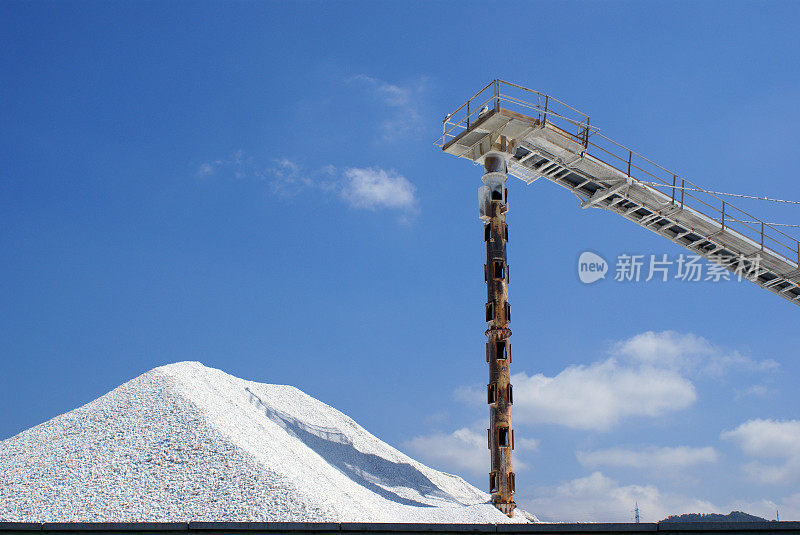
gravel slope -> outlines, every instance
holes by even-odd
[[[293,387],[245,381],[195,362],[181,362],[151,370],[90,403],[0,442],[0,521],[281,521],[493,523],[529,521],[521,511],[511,520],[487,503],[489,496],[458,477],[428,468],[374,437],[347,416]]]

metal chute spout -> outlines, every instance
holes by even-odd
[[[488,224],[491,217],[491,197],[492,189],[486,185],[478,187],[478,194],[479,216],[482,221],[486,224]]]
[[[484,156],[484,167],[486,173],[501,173],[505,174],[507,171],[505,154],[493,151]]]
[[[488,189],[489,195],[489,203],[493,200],[502,200],[504,203],[506,199],[505,184],[507,180],[507,174],[506,155],[497,151],[491,151],[484,156],[484,163],[485,173],[482,177],[482,181]],[[480,195],[484,195],[486,190],[482,189]]]

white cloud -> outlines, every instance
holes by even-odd
[[[450,419],[450,415],[447,410],[443,410],[432,413],[425,417],[424,422],[429,425],[442,425]]]
[[[447,470],[458,473],[464,472],[477,476],[483,475],[487,471],[488,453],[486,436],[466,428],[462,428],[449,434],[437,433],[413,438],[404,443],[403,447],[428,463],[436,464]]]
[[[344,173],[344,182],[341,192],[342,197],[354,207],[374,210],[378,208],[393,208],[414,211],[418,204],[415,194],[416,190],[415,186],[403,176],[391,170],[387,171],[376,167],[368,168],[347,168]]]
[[[488,474],[489,456],[486,433],[477,431],[467,428],[461,428],[449,434],[443,433],[436,433],[416,437],[403,443],[403,447],[425,462],[439,466],[446,470],[457,473],[467,473],[471,475],[480,477]],[[528,450],[533,451],[538,448],[538,439],[515,437],[515,452]],[[514,471],[524,471],[527,467],[526,463],[520,459],[518,453],[514,458]]]
[[[353,207],[372,210],[385,209],[398,209],[404,211],[404,219],[420,210],[415,187],[407,178],[393,170],[387,170],[377,167],[358,168],[352,167],[340,172],[332,165],[327,165],[314,169],[309,169],[298,163],[287,158],[275,159],[268,165],[257,165],[252,157],[245,157],[243,150],[238,150],[229,158],[201,164],[196,171],[197,177],[209,177],[213,175],[230,176],[240,179],[248,179],[266,182],[275,195],[291,197],[310,190],[326,193],[337,192],[340,198]]]
[[[748,455],[760,457],[782,458],[787,456],[800,455],[800,421],[796,420],[785,421],[769,419],[752,419],[731,430],[722,432],[722,438],[732,440]]]
[[[337,171],[334,166],[329,165],[313,170],[307,170],[297,163],[286,158],[282,158],[274,161],[273,165],[261,172],[255,171],[255,176],[268,182],[274,193],[290,197],[298,194],[309,188],[324,191],[333,191],[339,187],[336,175]]]
[[[731,511],[735,510],[742,511],[770,520],[776,519],[776,511],[780,516],[780,520],[785,521],[800,521],[800,491],[787,496],[779,498],[775,501],[768,499],[762,499],[754,501],[742,500],[737,500],[730,502],[728,506],[722,511]]]
[[[554,377],[548,377],[542,374],[530,376],[523,372],[512,376],[515,394],[514,417],[517,423],[550,423],[578,429],[608,431],[627,417],[647,416],[652,417],[687,408],[698,398],[691,382],[672,370],[659,369],[651,366],[625,366],[612,358],[607,360],[589,365],[570,366]],[[475,388],[458,390],[457,397],[475,402],[482,399],[482,391]]]
[[[532,423],[555,423],[575,428],[605,430],[612,428],[625,418],[633,416],[658,416],[690,406],[696,399],[696,392],[691,382],[671,371],[648,367],[637,368],[622,366],[614,358],[586,366],[570,366],[554,377],[547,377],[542,374],[528,376],[524,373],[516,374],[512,379],[515,389],[515,417],[518,421]]]
[[[720,438],[734,442],[746,455],[756,459],[744,465],[744,470],[751,480],[763,484],[790,484],[800,479],[800,420],[752,419],[731,430],[722,432]]]
[[[380,127],[384,140],[394,140],[409,136],[416,136],[421,133],[424,122],[420,107],[426,84],[425,78],[404,85],[395,84],[362,74],[350,79],[368,87],[387,109],[388,116],[381,123]]]
[[[197,167],[196,176],[201,178],[215,175],[220,169],[226,169],[237,178],[242,178],[243,174],[242,170],[244,153],[242,149],[238,149],[228,157],[202,163]]]
[[[572,480],[553,487],[539,488],[532,499],[517,497],[522,508],[529,510],[544,521],[621,522],[632,522],[634,505],[638,502],[642,522],[654,522],[665,518],[671,514],[679,514],[687,512],[715,512],[720,510],[707,501],[661,492],[657,487],[650,485],[632,485],[622,486],[616,481],[597,471],[588,476]]]
[[[743,389],[738,389],[736,393],[737,399],[745,397],[764,397],[770,394],[771,390],[764,384],[755,384],[750,386]]]
[[[540,442],[538,439],[533,438],[529,438],[517,437],[515,430],[515,434],[514,443],[515,449],[535,451],[538,450]]]
[[[800,493],[795,493],[773,501],[769,499],[761,499],[754,501],[743,499],[734,500],[730,501],[726,507],[720,509],[721,512],[734,511],[742,511],[770,520],[776,520],[776,511],[780,516],[780,520],[785,521],[800,521]]]
[[[202,163],[197,167],[196,176],[201,178],[216,175],[221,170],[225,170],[230,174],[237,178],[246,178],[247,174],[247,166],[249,162],[244,158],[244,150],[238,149],[228,157]]]
[[[682,334],[671,331],[655,332],[649,331],[634,336],[626,340],[613,344],[612,353],[650,364],[672,368],[684,368],[692,364],[695,359],[714,355],[717,351],[706,339],[690,334]]]
[[[650,446],[643,448],[635,449],[616,447],[606,449],[577,453],[578,460],[584,466],[593,468],[603,466],[633,468],[644,470],[680,469],[699,464],[712,463],[717,461],[719,456],[713,447],[692,448],[687,446],[669,447],[660,447]]]
[[[697,400],[697,393],[691,377],[718,376],[732,371],[765,372],[776,369],[778,365],[774,360],[754,360],[735,351],[728,351],[715,346],[702,337],[670,331],[656,332],[649,331],[611,345],[609,358],[591,364],[570,366],[552,377],[541,374],[531,375],[520,373],[513,376],[516,401],[514,411],[516,421],[522,423],[550,423],[578,429],[608,431],[625,419],[633,417],[656,417],[687,408]],[[483,396],[482,388],[460,388],[456,393],[457,397],[479,403]]]
[[[398,107],[408,106],[412,104],[411,95],[411,91],[407,88],[402,88],[396,85],[377,81],[372,78],[372,83],[376,84],[378,90],[383,96],[387,105]]]
[[[736,351],[729,351],[714,345],[704,338],[693,334],[683,334],[672,331],[653,332],[649,331],[634,336],[612,346],[611,353],[618,356],[643,363],[699,375],[720,376],[731,370],[766,372],[778,369],[778,363],[771,359],[755,360],[745,356]]]
[[[202,163],[198,168],[196,174],[200,177],[204,177],[209,176],[213,174],[215,170],[215,164],[206,162],[208,163]]]
[[[800,520],[800,491],[783,499],[780,504],[780,512],[782,520]],[[770,510],[765,508],[766,510],[763,516],[765,516],[771,512]]]

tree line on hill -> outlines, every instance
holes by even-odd
[[[704,514],[702,513],[692,513],[677,515],[672,515],[659,522],[763,522],[767,519],[739,511],[733,511],[726,515],[715,513]]]

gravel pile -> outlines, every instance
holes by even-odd
[[[195,362],[181,362],[151,370],[90,403],[0,442],[0,521],[120,521],[264,521],[492,523],[529,521],[521,510],[511,520],[488,503],[489,496],[458,477],[428,468],[374,437],[346,415],[290,386],[264,384],[243,380]]]

